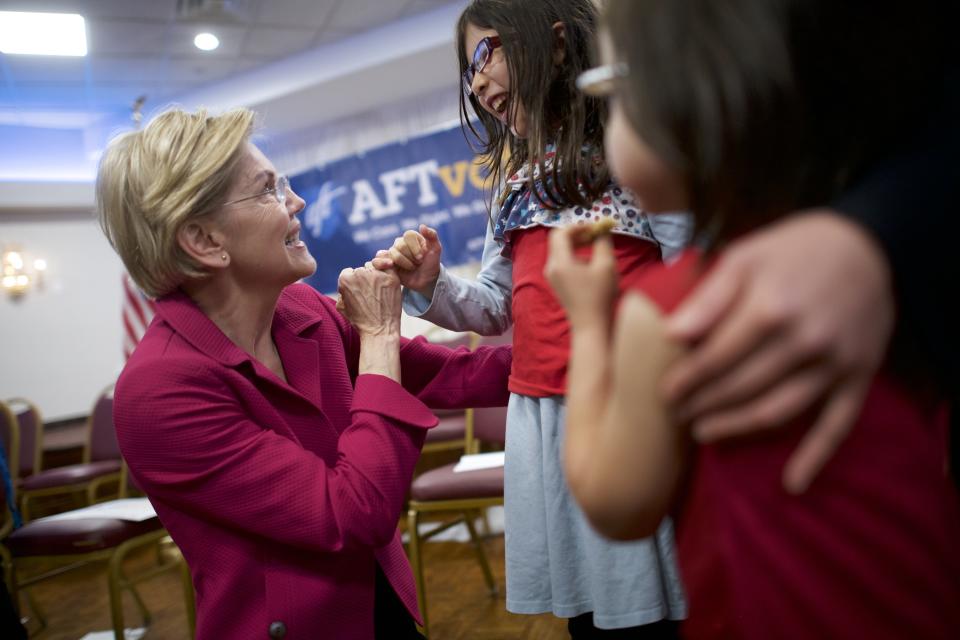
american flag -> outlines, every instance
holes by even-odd
[[[133,282],[128,275],[124,274],[122,278],[124,293],[122,312],[122,317],[124,328],[123,350],[126,359],[128,359],[144,334],[155,312],[154,302],[146,297]]]

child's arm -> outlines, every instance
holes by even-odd
[[[658,394],[658,383],[667,366],[679,355],[679,349],[665,339],[662,316],[657,308],[642,295],[631,293],[623,301],[613,334],[612,345],[600,331],[574,328],[569,376],[565,467],[571,490],[591,522],[602,533],[615,539],[634,539],[652,535],[670,508],[683,469],[684,431],[672,423],[669,411]]]
[[[421,224],[420,233],[408,231],[396,240],[389,250],[380,251],[371,263],[378,269],[397,267],[404,285],[404,311],[409,315],[427,320],[439,326],[456,331],[473,331],[482,335],[500,335],[509,329],[512,323],[511,297],[512,287],[512,263],[499,254],[501,248],[488,227],[483,253],[481,269],[475,279],[462,278],[449,273],[440,262],[441,247],[435,231]]]
[[[618,539],[641,538],[653,533],[667,512],[681,476],[685,433],[673,424],[657,390],[661,374],[680,351],[665,339],[660,312],[643,296],[629,293],[624,299],[611,341],[610,310],[615,289],[615,267],[609,238],[597,242],[590,263],[579,262],[569,249],[578,231],[566,229],[553,232],[547,276],[567,310],[572,329],[571,358],[568,370],[567,416],[564,461],[568,484],[591,523],[603,534]]]

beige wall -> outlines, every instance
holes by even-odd
[[[15,299],[0,293],[0,397],[25,396],[37,403],[47,421],[87,414],[99,390],[114,380],[122,363],[121,285],[122,265],[106,241],[90,211],[54,212],[33,209],[27,213],[0,212],[0,247],[9,243],[19,244],[33,256],[46,258],[48,266],[42,289],[32,290]]]

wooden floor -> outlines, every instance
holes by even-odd
[[[490,597],[472,547],[468,543],[430,541],[422,545],[428,598],[432,640],[559,640],[567,638],[566,622],[550,615],[522,616],[506,613],[504,601],[504,542],[501,534],[486,540],[486,549],[499,590],[497,598]],[[37,633],[36,621],[28,621],[32,640],[78,640],[90,632],[110,630],[110,620],[105,565],[101,563],[78,569],[32,587],[31,592],[48,619],[48,627]],[[139,585],[138,590],[154,617],[144,640],[182,640],[188,637],[185,611],[180,580],[178,574],[167,572]],[[74,431],[82,428],[82,422],[77,421],[61,428],[62,450],[45,451],[45,468],[78,462],[80,452]],[[80,506],[65,498],[44,498],[35,505],[37,518]],[[457,460],[462,450],[424,454],[418,466],[418,471]],[[130,595],[125,593],[124,608],[127,627],[141,627],[139,615]],[[129,567],[134,570],[156,561],[153,553],[141,553],[130,558]],[[25,562],[22,568],[27,575],[34,571],[48,570],[52,566]],[[50,442],[54,442],[57,430],[51,430]]]
[[[431,627],[431,640],[500,640],[516,638],[534,640],[549,640],[567,638],[565,622],[549,615],[521,616],[506,613],[504,606],[503,536],[497,536],[486,541],[487,549],[500,592],[496,598],[490,598],[472,548],[468,544],[455,542],[430,542],[423,545]],[[32,636],[32,640],[77,640],[89,632],[107,630],[110,624],[106,581],[103,563],[79,569],[32,587],[34,597],[47,615],[48,628]],[[138,589],[155,618],[144,640],[180,640],[186,637],[186,619],[180,584],[176,573],[166,573],[142,584]],[[125,614],[128,626],[140,626],[139,615],[128,593],[125,597]],[[131,568],[155,561],[154,555],[141,553],[131,559]]]

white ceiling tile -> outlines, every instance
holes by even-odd
[[[30,11],[78,13],[88,18],[136,18],[154,20],[172,20],[176,12],[176,0],[0,0],[0,11]]]
[[[91,17],[122,19],[127,18],[134,18],[163,21],[171,20],[175,17],[176,9],[176,0],[79,0],[68,4],[78,5],[82,10],[78,12]],[[46,5],[46,0],[42,3]]]
[[[397,17],[403,8],[404,3],[399,1],[385,2],[381,0],[347,0],[339,4],[328,25],[332,29],[344,31],[355,31],[361,29],[371,29],[381,26]]]
[[[224,0],[222,11],[218,11],[214,2],[202,4],[198,7],[187,7],[189,11],[176,15],[176,20],[181,23],[210,24],[245,24],[255,21],[260,5],[266,2],[274,2],[278,0]],[[279,0],[280,4],[288,0]]]
[[[264,0],[260,6],[257,18],[257,24],[276,27],[298,27],[318,29],[325,25],[336,6],[345,0],[284,0],[280,2],[273,0]]]
[[[316,35],[316,29],[284,29],[258,26],[250,30],[243,44],[242,55],[247,56],[265,56],[273,58],[290,55],[300,52],[312,46]]]
[[[91,54],[112,54],[159,55],[164,52],[171,28],[168,24],[161,22],[129,21],[96,19],[88,21],[88,47]]]

